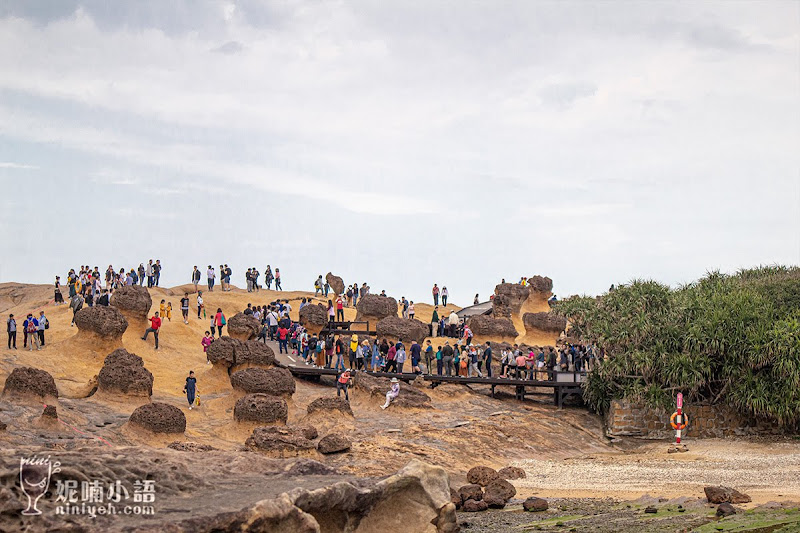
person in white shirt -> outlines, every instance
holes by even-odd
[[[207,274],[208,290],[213,292],[213,288],[215,283],[215,277],[216,277],[214,268],[210,265],[208,267]]]

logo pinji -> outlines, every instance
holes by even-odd
[[[20,485],[23,492],[28,498],[28,505],[26,509],[22,511],[22,515],[39,515],[43,513],[37,508],[38,501],[48,490],[52,474],[60,472],[61,463],[57,461],[51,461],[50,456],[44,457],[39,457],[34,455],[33,457],[24,457],[20,459]]]

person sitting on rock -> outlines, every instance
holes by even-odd
[[[386,394],[386,400],[385,404],[380,407],[385,410],[388,407],[392,400],[396,399],[399,395],[400,390],[399,381],[397,378],[391,378],[391,389]]]
[[[345,400],[349,402],[348,388],[351,377],[351,370],[348,368],[343,371],[337,378],[336,384],[337,392],[337,397],[340,397],[342,390],[344,390]]]

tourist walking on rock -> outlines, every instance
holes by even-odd
[[[192,410],[195,400],[197,392],[196,379],[194,375],[194,372],[190,370],[187,378],[186,379],[185,386],[182,393],[186,394],[189,406],[189,410]]]
[[[412,372],[416,374],[420,374],[421,372],[419,365],[421,358],[421,346],[414,340],[412,343],[410,350],[411,354]]]
[[[403,369],[405,361],[406,361],[407,355],[405,348],[402,342],[398,342],[399,348],[396,349],[395,360],[396,364],[395,367],[397,373],[403,373]]]
[[[398,378],[392,378],[390,384],[391,382],[391,389],[386,394],[386,400],[385,404],[380,407],[385,410],[389,406],[391,402],[399,396],[400,389],[399,382]]]
[[[155,343],[155,349],[158,350],[159,338],[159,330],[162,324],[162,320],[159,315],[159,312],[155,312],[154,316],[149,319],[151,326],[145,330],[144,336],[142,338],[143,341],[146,341],[148,336],[151,331],[154,335]]]
[[[334,368],[338,370],[340,366],[344,371],[345,367],[343,363],[345,347],[344,343],[341,338],[337,334],[335,342],[335,348],[336,362]]]
[[[183,298],[181,300],[180,305],[184,323],[188,325],[188,316],[190,303],[188,293],[185,293]]]
[[[75,315],[83,306],[84,300],[79,294],[75,294],[72,298],[70,303],[70,307],[73,313],[72,321],[70,326],[74,326]]]
[[[448,290],[446,286],[444,286],[441,291],[442,303],[444,307],[446,307],[449,294]]]
[[[201,344],[203,347],[203,351],[206,355],[208,347],[212,344],[212,343],[214,339],[213,338],[209,331],[206,331],[202,340],[201,339]],[[206,362],[210,364],[210,361]]]
[[[223,332],[223,328],[226,324],[226,318],[220,307],[218,308],[216,313],[214,317],[214,324],[217,328],[218,337],[222,337]]]
[[[356,368],[356,361],[357,353],[359,345],[359,339],[357,334],[352,334],[349,347],[349,358],[350,368]]]
[[[438,306],[435,306],[433,310],[430,326],[431,328],[431,337],[436,338],[438,333],[439,323]]]
[[[214,288],[216,275],[214,268],[210,265],[208,265],[207,274],[207,284],[209,292],[213,291],[213,286]]]
[[[204,302],[202,294],[202,291],[198,291],[197,296],[197,318],[200,319],[201,309],[203,312],[205,318]]]
[[[49,328],[49,321],[46,317],[43,309],[40,313],[38,320],[38,328],[37,332],[39,339],[39,343],[40,347],[45,347],[45,330]]]
[[[152,288],[154,284],[154,274],[153,261],[154,260],[150,259],[146,267],[147,284],[148,288]]]
[[[396,356],[397,350],[396,346],[393,344],[388,347],[388,351],[386,357],[385,372],[397,372],[397,367]]]
[[[349,403],[348,388],[349,382],[351,378],[351,369],[345,369],[337,378],[336,386],[337,390],[337,397],[340,397],[342,391],[344,391],[345,400]]]
[[[476,294],[474,298],[473,304],[476,305],[478,305],[480,303],[479,298],[479,294]]]
[[[34,318],[32,313],[29,313],[23,324],[24,337],[23,348],[28,347],[32,351],[35,343],[37,347],[37,351],[41,349],[38,339],[38,321]]]
[[[426,366],[427,374],[430,375],[432,374],[432,365],[435,360],[434,352],[431,341],[427,339],[426,343],[425,354]]]
[[[160,261],[161,260],[156,260],[156,264],[154,266],[154,271],[153,269],[154,277],[154,282],[156,287],[160,286],[159,285],[162,268]]]
[[[192,274],[192,283],[194,287],[194,292],[198,292],[198,285],[200,281],[201,277],[201,273],[196,265],[195,264]]]
[[[142,286],[144,285],[146,276],[146,270],[143,264],[141,262],[137,270],[138,274],[139,281],[139,285]]]
[[[485,362],[486,368],[486,374],[488,378],[492,378],[492,351],[491,344],[488,340],[486,343],[486,349],[484,350],[483,357]]]
[[[434,306],[438,306],[439,304],[439,298],[440,290],[436,283],[434,285],[432,291]]]
[[[279,348],[279,353],[286,353],[288,356],[288,342],[289,330],[282,324],[277,331],[278,336]]]
[[[270,265],[267,265],[264,275],[265,275],[265,283],[267,290],[271,290],[271,285],[274,278],[271,267]]]
[[[64,303],[63,295],[60,289],[61,284],[60,281],[60,277],[56,276],[55,280],[54,301],[55,305],[59,305]]]
[[[457,332],[459,323],[459,318],[455,310],[451,310],[451,312],[448,318],[448,323],[449,329],[448,336],[453,338],[457,338],[458,336]]]
[[[13,314],[9,314],[9,318],[7,320],[8,347],[8,349],[17,349],[16,344],[17,329],[17,325]]]
[[[330,285],[328,281],[326,280],[323,287],[324,289],[324,297],[328,297],[330,290]]]
[[[383,367],[383,362],[377,337],[372,344],[372,352],[371,369],[373,372],[377,371],[381,371]]]
[[[410,300],[408,307],[407,314],[408,312],[408,318],[413,319],[415,318],[415,311],[414,302]]]
[[[281,276],[279,268],[276,267],[275,272],[275,290],[278,291],[282,291],[281,282]]]

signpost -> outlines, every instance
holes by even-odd
[[[682,393],[677,393],[677,411],[673,413],[670,420],[672,428],[676,430],[676,444],[680,444],[682,431],[688,426],[688,417],[682,412],[683,404],[683,397]]]

